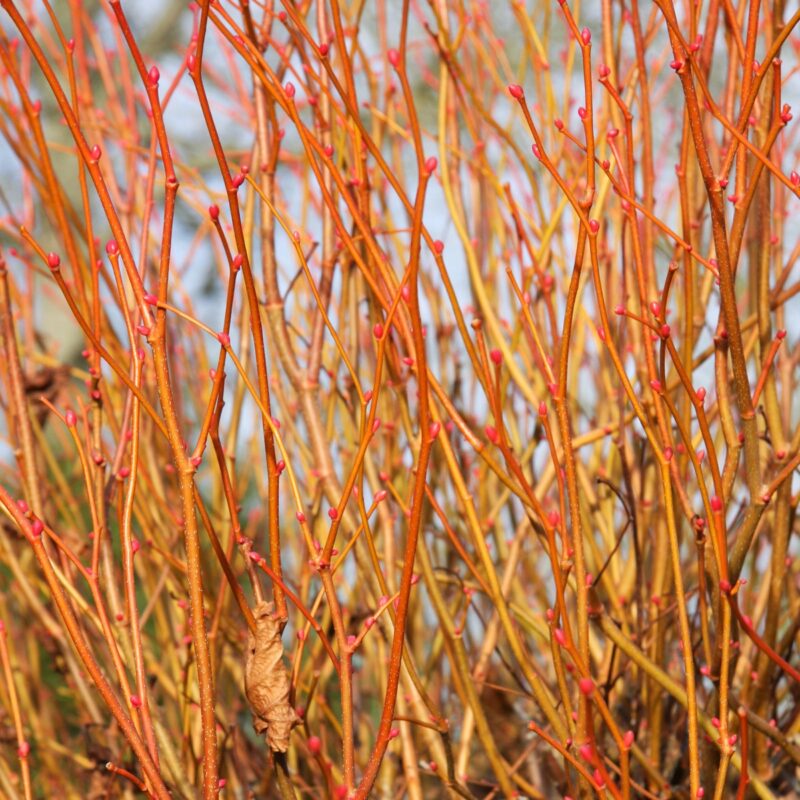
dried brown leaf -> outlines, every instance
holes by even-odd
[[[263,733],[270,748],[277,752],[287,752],[291,729],[299,723],[299,719],[289,702],[290,686],[289,674],[283,662],[283,649],[279,622],[272,617],[273,603],[259,602],[254,609],[257,630],[249,632],[245,671],[245,683],[246,695],[254,717],[254,728],[259,734]]]

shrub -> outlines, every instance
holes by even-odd
[[[798,18],[779,3],[477,3],[343,3],[55,4],[1,0],[3,179],[0,231],[0,366],[4,420],[0,489],[2,793],[14,796],[216,797],[221,789],[238,797],[786,797],[798,792],[798,587],[794,557],[800,434],[796,396],[797,230],[797,143],[787,99],[796,91]]]

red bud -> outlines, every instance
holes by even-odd
[[[623,737],[623,746],[626,748],[630,748],[633,743],[635,738],[633,730],[627,730]]]

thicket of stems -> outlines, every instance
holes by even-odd
[[[800,437],[797,379],[798,144],[790,104],[797,91],[799,12],[777,0],[539,2],[202,2],[146,12],[132,4],[0,0],[0,125],[3,153],[0,231],[0,667],[0,793],[10,797],[111,796],[336,798],[783,797],[798,792],[800,574],[794,559]],[[244,687],[244,653],[256,601],[273,600],[299,719],[287,753],[274,753],[253,732]]]

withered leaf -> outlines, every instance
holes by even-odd
[[[287,752],[291,730],[300,720],[289,702],[290,678],[283,661],[283,648],[278,621],[272,618],[273,604],[262,601],[255,606],[256,631],[249,631],[245,670],[245,690],[254,718],[254,727],[257,733],[265,734],[267,743],[274,752]]]

